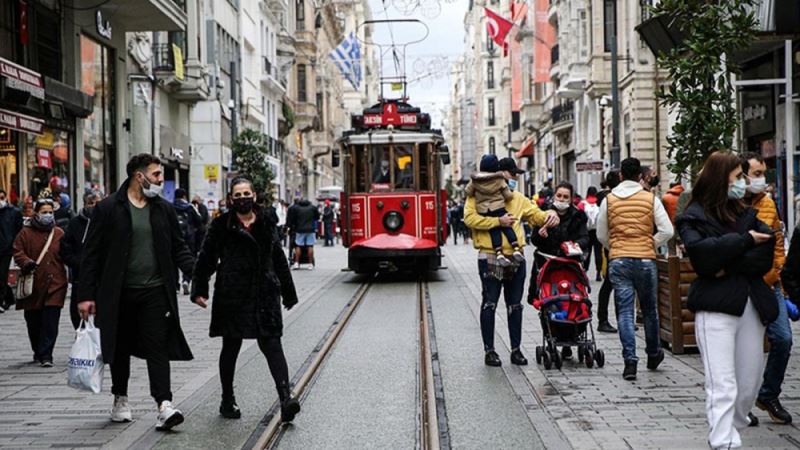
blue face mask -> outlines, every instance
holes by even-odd
[[[728,194],[729,199],[742,199],[745,194],[747,186],[745,179],[738,179],[729,187]]]
[[[510,190],[514,191],[517,189],[518,185],[518,183],[516,179],[510,179],[512,180],[508,180],[508,186]]]

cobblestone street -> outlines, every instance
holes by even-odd
[[[606,351],[606,367],[589,369],[575,361],[566,361],[561,371],[545,369],[534,362],[534,347],[542,342],[541,329],[534,309],[525,305],[523,347],[532,364],[521,368],[508,363],[508,338],[503,307],[498,308],[496,337],[503,368],[484,367],[478,320],[480,289],[474,251],[469,245],[446,246],[445,269],[430,277],[428,284],[441,369],[450,445],[454,448],[668,448],[673,449],[706,448],[702,365],[697,354],[675,356],[669,353],[659,371],[640,370],[637,382],[623,381],[618,335],[597,333],[598,347]],[[0,338],[5,345],[0,361],[0,448],[242,448],[277,398],[265,364],[253,341],[247,341],[239,358],[236,385],[243,418],[237,422],[220,419],[217,412],[220,389],[216,364],[221,340],[208,338],[209,312],[193,306],[184,295],[180,313],[195,360],[171,365],[175,403],[187,416],[186,423],[167,434],[154,432],[155,408],[149,394],[144,362],[135,359],[130,390],[135,421],[129,424],[112,424],[107,417],[111,405],[110,372],[107,367],[103,392],[97,396],[67,388],[65,362],[73,336],[64,309],[54,368],[46,369],[29,363],[30,351],[21,312],[10,311],[0,316]],[[332,432],[353,437],[324,445],[329,448],[370,448],[395,425],[377,428],[367,420],[364,424],[336,422],[347,414],[335,400],[353,389],[362,389],[361,396],[381,395],[387,405],[406,405],[405,387],[396,381],[411,375],[400,351],[411,335],[391,331],[390,339],[371,350],[379,317],[388,313],[394,323],[409,314],[390,305],[401,301],[400,280],[390,280],[376,286],[379,297],[367,298],[308,395],[301,414],[280,445],[284,448],[323,448],[319,441],[309,441],[307,437]],[[286,314],[284,341],[291,374],[295,374],[360,284],[360,277],[341,271],[346,253],[342,248],[319,248],[317,269],[293,271],[301,299],[299,306]],[[743,433],[744,445],[751,448],[795,448],[800,446],[800,432],[795,425],[774,425],[762,411],[755,411],[762,424]],[[789,412],[800,412],[800,367],[795,349],[781,397]],[[377,375],[388,364],[398,364],[394,384]],[[359,341],[360,354],[370,357],[349,357],[347,348]],[[643,330],[638,330],[639,346],[644,347]],[[325,393],[329,385],[337,387],[332,394]],[[406,425],[397,424],[400,437]],[[386,408],[372,403],[365,408]],[[349,377],[330,377],[350,372]],[[402,443],[388,447],[406,448]]]

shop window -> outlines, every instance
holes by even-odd
[[[44,196],[48,196],[53,198],[62,193],[68,197],[68,193],[71,187],[69,158],[71,145],[67,131],[45,128],[43,134],[37,135],[27,134],[27,150],[26,159],[28,194],[34,199]]]
[[[17,189],[18,184],[17,167],[17,149],[12,140],[12,131],[6,128],[0,128],[0,187],[6,192],[10,203],[19,206],[20,195]]]
[[[110,192],[112,187],[110,178],[113,161],[115,135],[114,96],[113,51],[86,36],[81,36],[81,90],[85,93],[93,96],[93,113],[83,121],[83,143],[84,149],[82,162],[84,171],[85,189],[99,190],[106,193]]]

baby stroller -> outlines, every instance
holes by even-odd
[[[603,351],[596,348],[592,321],[591,302],[589,298],[589,281],[579,261],[567,258],[557,257],[541,254],[548,258],[541,268],[538,275],[538,295],[532,304],[538,310],[542,326],[544,345],[535,347],[536,363],[543,364],[546,369],[550,369],[553,365],[560,370],[563,362],[562,355],[557,349],[562,346],[577,346],[578,361],[590,368],[596,363],[598,367],[603,367],[605,360]]]

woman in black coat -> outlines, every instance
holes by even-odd
[[[205,309],[209,293],[209,278],[216,273],[210,330],[210,336],[224,338],[219,361],[220,378],[222,385],[222,401],[219,414],[227,418],[241,418],[241,413],[234,398],[233,384],[236,362],[243,339],[257,339],[259,347],[266,358],[281,401],[281,413],[283,422],[291,422],[300,409],[299,403],[291,397],[288,369],[281,343],[282,329],[281,299],[286,309],[291,309],[298,301],[287,260],[280,245],[276,224],[264,210],[256,206],[252,183],[243,177],[233,181],[229,201],[231,211],[224,213],[212,221],[196,262],[191,299]]]
[[[765,327],[778,316],[777,301],[774,293],[762,279],[772,267],[774,244],[771,228],[757,219],[755,211],[745,207],[741,200],[746,188],[739,157],[729,152],[716,152],[709,157],[693,189],[691,202],[676,222],[682,240],[697,276],[689,289],[688,308],[695,313],[695,333],[705,369],[706,411],[710,429],[708,441],[712,448],[741,447],[740,431],[751,423],[748,414],[753,405],[761,382],[764,363],[763,347]]]

